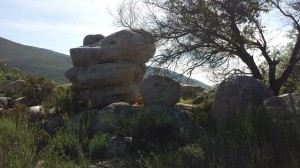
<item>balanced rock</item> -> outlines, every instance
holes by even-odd
[[[141,89],[141,93],[144,101],[145,106],[158,105],[174,107],[175,105],[179,100],[181,96],[181,91],[180,84],[177,82],[167,77],[155,75],[154,75],[147,78],[142,81]]]
[[[84,38],[83,43],[84,47],[86,45],[92,45],[96,43],[101,41],[101,40],[105,38],[103,35],[99,34],[95,34],[93,35],[88,35]]]
[[[227,120],[229,116],[235,112],[241,112],[247,110],[249,106],[259,107],[263,102],[263,101],[272,96],[273,96],[273,92],[266,86],[260,81],[252,77],[248,76],[237,76],[221,82],[216,91],[215,96],[212,107],[212,116],[213,120],[217,123]]]
[[[95,35],[87,35],[84,39],[84,46],[70,49],[70,52],[74,67],[71,68],[65,72],[65,75],[78,90],[81,100],[86,103],[91,102],[94,107],[101,108],[113,103],[122,101],[132,103],[136,100],[139,94],[140,84],[143,78],[146,68],[145,64],[154,54],[156,49],[155,46],[154,39],[151,34],[142,30],[135,31],[127,30],[123,30],[105,37],[99,34]]]
[[[70,51],[71,56],[74,66],[84,66],[102,63],[121,62],[131,61],[143,63],[147,62],[154,54],[156,50],[154,40],[150,33],[143,31],[138,31],[136,32],[128,30],[123,30],[118,32],[117,32],[106,37],[90,45],[76,48],[72,48]]]

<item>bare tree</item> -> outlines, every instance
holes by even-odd
[[[152,33],[155,38],[160,49],[160,53],[154,57],[154,61],[160,65],[164,64],[185,62],[187,66],[185,71],[192,71],[196,68],[202,66],[209,68],[219,67],[225,64],[231,64],[233,60],[240,59],[255,78],[262,80],[263,76],[253,53],[259,53],[258,56],[266,61],[268,65],[268,76],[269,86],[277,96],[281,87],[291,74],[295,65],[300,59],[300,6],[298,0],[194,0],[130,0],[124,2],[118,7],[116,16],[118,23],[133,30],[142,28]],[[283,18],[286,18],[286,22],[294,31],[293,38],[295,38],[289,60],[280,76],[276,76],[276,68],[280,61],[280,53],[272,50],[267,39],[267,32],[262,21],[262,16],[273,10],[278,11]],[[241,73],[241,70],[234,69],[233,73]]]

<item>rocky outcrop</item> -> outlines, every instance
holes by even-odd
[[[141,87],[141,93],[144,101],[144,105],[147,106],[158,105],[165,106],[174,107],[175,105],[179,100],[181,96],[181,91],[180,84],[177,82],[167,77],[155,75],[153,75],[143,80]]]
[[[272,96],[273,96],[273,92],[269,89],[260,81],[252,77],[246,76],[237,76],[221,82],[216,91],[215,96],[212,107],[212,118],[216,123],[224,121],[232,114],[235,112],[242,112],[246,110],[250,106],[259,107],[263,102],[263,101]]]
[[[150,33],[140,30],[135,31],[123,30],[105,37],[99,34],[97,35],[87,35],[84,39],[84,46],[70,49],[70,52],[74,67],[73,67],[66,71],[65,75],[75,86],[79,92],[81,99],[87,103],[90,101],[94,107],[101,108],[113,103],[122,101],[132,103],[135,101],[138,96],[140,89],[140,84],[145,72],[146,67],[145,64],[154,54],[156,50],[154,40]]]

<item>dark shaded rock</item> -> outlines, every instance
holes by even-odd
[[[251,106],[258,107],[262,104],[264,100],[274,95],[272,91],[260,81],[252,77],[246,76],[237,76],[221,82],[216,91],[215,96],[212,107],[212,119],[217,123],[222,122],[227,120],[229,116],[235,112],[242,112],[247,110]]]
[[[91,34],[93,35],[89,35],[85,36],[84,41],[83,39],[83,44],[84,46],[88,45],[92,45],[93,44],[98,43],[103,39],[106,37],[100,34]]]

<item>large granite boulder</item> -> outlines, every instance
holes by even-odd
[[[112,103],[123,101],[130,103],[134,103],[139,94],[140,84],[143,78],[146,68],[145,64],[154,54],[156,49],[155,46],[154,39],[151,34],[142,30],[133,31],[129,30],[123,30],[105,37],[99,34],[95,35],[87,35],[84,39],[84,46],[70,49],[70,52],[74,67],[71,68],[65,72],[65,76],[69,79],[76,88],[82,101],[86,103],[91,102],[93,107],[100,108],[104,107]]]
[[[79,87],[80,86],[84,88],[92,88],[95,86],[99,87],[104,86],[109,86],[123,83],[127,83],[136,82],[136,80],[140,80],[143,76],[145,72],[145,65],[136,63],[104,63],[102,64],[98,64],[92,65],[85,67],[73,67],[70,69],[66,71],[66,76],[73,82],[77,82]]]
[[[263,101],[272,96],[273,96],[273,92],[266,86],[260,81],[252,77],[248,76],[237,76],[221,82],[216,91],[215,96],[212,107],[212,116],[213,120],[217,123],[227,120],[229,116],[235,112],[242,112],[246,110],[251,106],[258,107],[263,103]]]
[[[266,115],[271,122],[273,128],[273,132],[278,134],[279,132],[280,136],[287,137],[293,136],[292,140],[298,140],[296,141],[300,142],[300,97],[298,94],[292,93],[294,94],[286,94],[272,97],[264,101],[264,102],[263,106],[266,113]],[[282,134],[287,134],[285,135]]]
[[[167,77],[156,75],[152,75],[154,76],[150,76],[142,81],[141,89],[141,93],[144,101],[144,105],[146,106],[159,105],[165,106],[174,107],[175,105],[179,100],[181,96],[181,88],[179,83]]]

